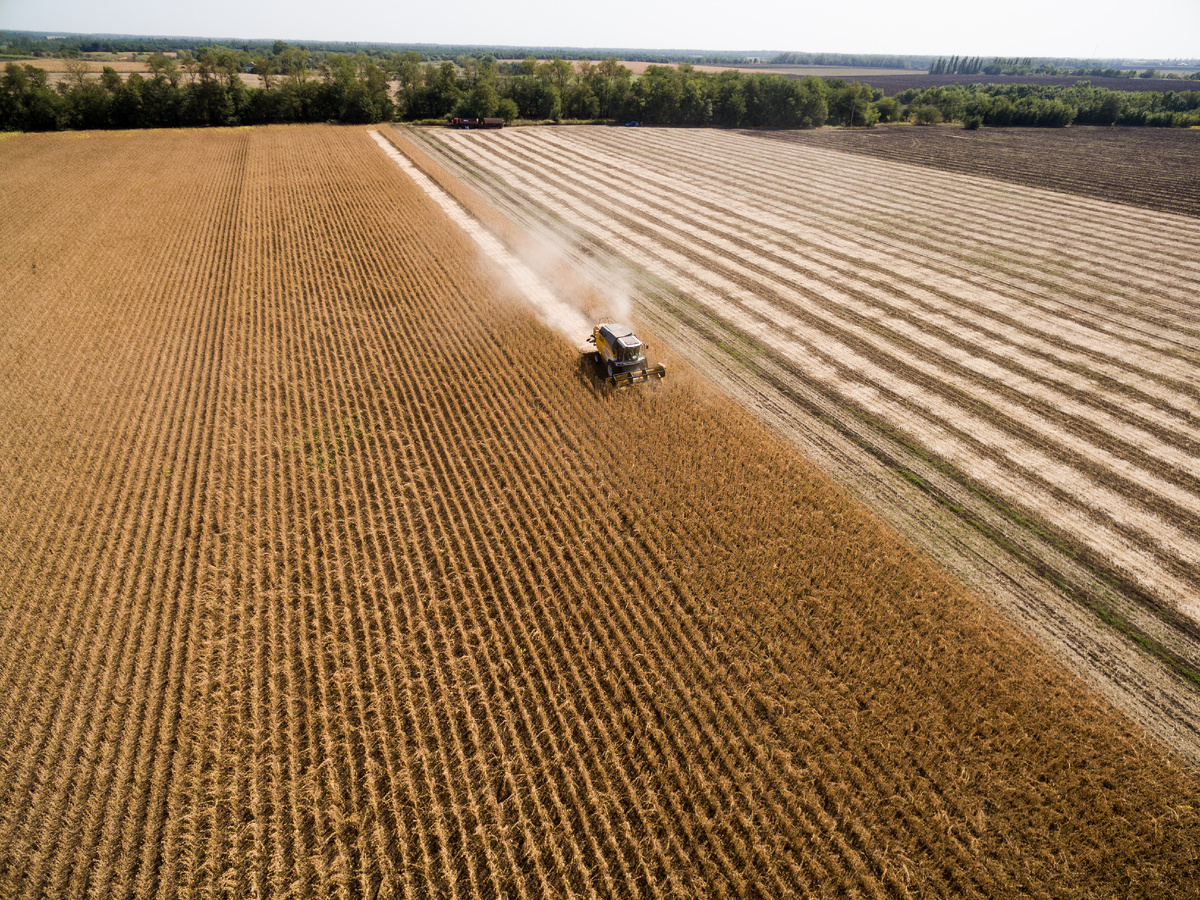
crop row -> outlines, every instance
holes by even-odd
[[[864,512],[786,447],[675,364],[658,391],[611,397],[580,373],[574,346],[538,323],[458,230],[361,129],[316,127],[69,138],[26,136],[1,144],[14,184],[66,182],[58,202],[7,206],[29,226],[0,267],[15,333],[0,395],[6,447],[0,556],[0,892],[7,896],[542,896],[1053,895],[1065,878],[1093,894],[1124,878],[1145,895],[1193,896],[1200,790],[1190,776]],[[81,190],[90,171],[108,172],[108,196]],[[23,259],[35,245],[53,251],[35,275]]]

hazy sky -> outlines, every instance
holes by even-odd
[[[153,0],[0,0],[0,29],[266,39],[495,44],[539,46],[808,51],[909,54],[1155,58],[1200,57],[1200,0],[906,0],[851,0],[842,4],[831,0],[602,0],[598,2],[459,0],[205,0],[190,2]]]

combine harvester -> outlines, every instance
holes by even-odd
[[[648,381],[653,378],[663,379],[666,373],[665,365],[649,366],[645,356],[646,345],[641,342],[628,327],[614,323],[605,323],[594,326],[593,334],[586,341],[597,349],[587,352],[595,366],[598,373],[608,385],[620,388]]]

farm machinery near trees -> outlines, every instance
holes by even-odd
[[[458,129],[496,129],[504,127],[504,118],[454,117],[450,122],[450,127]]]
[[[596,326],[587,341],[597,349],[587,352],[600,376],[608,384],[615,387],[626,387],[665,376],[666,370],[662,364],[649,366],[645,356],[646,345],[639,340],[628,327],[614,323],[603,323]]]

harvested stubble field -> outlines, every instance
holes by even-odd
[[[713,130],[518,129],[495,135],[408,130],[428,157],[583,268],[599,259],[640,281],[645,316],[706,364],[713,375],[917,541],[1047,639],[1125,708],[1194,759],[1200,759],[1200,723],[1195,686],[1166,675],[1136,645],[1195,683],[1200,671],[1200,375],[1200,226],[1196,220],[814,147]]]
[[[807,131],[756,132],[760,136],[873,156],[878,158],[1074,194],[1151,209],[1200,217],[1200,130],[1079,126],[1063,129],[1015,128],[987,128],[969,131],[959,126],[925,127],[906,125],[884,125],[869,129],[825,128]]]
[[[0,143],[0,304],[0,832],[0,895],[133,897],[1200,896],[1200,781],[827,479],[666,353],[674,373],[657,391],[607,396],[578,371],[574,346],[541,325],[362,128],[311,127],[18,136]]]

